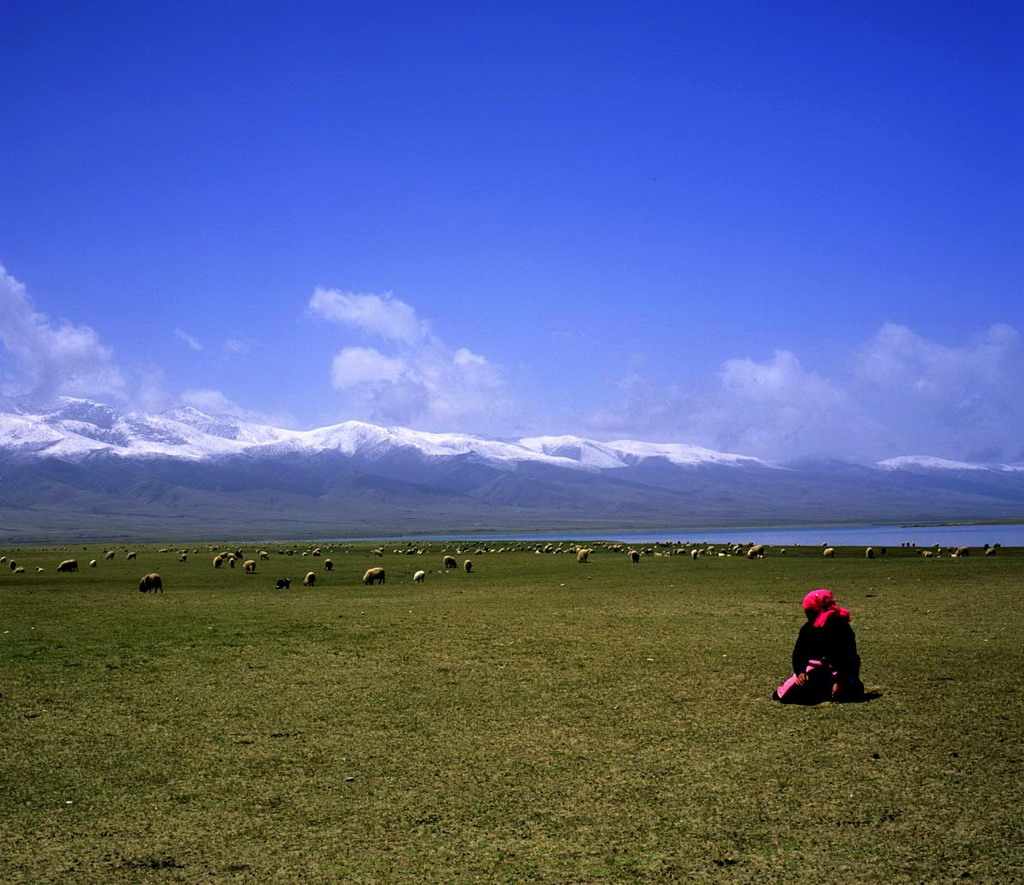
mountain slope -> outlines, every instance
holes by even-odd
[[[921,457],[892,459],[879,465],[854,465],[837,462],[773,466],[754,458],[679,444],[656,444],[625,440],[606,443],[572,437],[538,437],[510,443],[457,434],[435,434],[349,422],[308,431],[285,430],[186,409],[155,416],[129,413],[81,400],[66,400],[53,409],[0,414],[0,540],[136,537],[332,537],[401,534],[685,527],[765,523],[1008,520],[1024,514],[1024,470],[1012,465],[978,466]]]

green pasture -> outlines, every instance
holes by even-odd
[[[861,549],[838,548],[835,560],[812,548],[769,549],[766,558],[668,555],[671,548],[654,547],[636,563],[597,544],[586,565],[569,554],[534,554],[526,544],[422,543],[391,542],[376,556],[369,545],[323,544],[318,558],[304,545],[261,544],[271,555],[253,574],[211,564],[214,551],[238,549],[229,543],[137,547],[133,562],[120,544],[108,561],[101,546],[4,549],[26,572],[0,567],[0,876],[4,883],[269,882],[927,882],[1024,880],[1022,549],[929,559],[905,547],[867,561]],[[806,590],[824,586],[853,612],[870,700],[859,704],[783,707],[768,697],[785,676]],[[162,574],[164,594],[139,594],[137,581],[147,571]],[[441,569],[444,551],[475,562],[474,572]],[[384,565],[388,583],[364,587],[363,571]],[[79,559],[79,572],[59,575],[55,566],[68,556]],[[308,570],[318,573],[315,587],[300,586]],[[291,590],[274,590],[278,577],[291,578]]]

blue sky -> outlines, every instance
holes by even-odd
[[[506,437],[547,433],[687,442],[769,458],[821,455],[861,459],[917,454],[1024,462],[1022,269],[1024,265],[1024,8],[1015,3],[628,2],[402,3],[0,2],[0,95],[6,123],[0,158],[0,392],[7,395],[87,395],[150,411],[187,404],[305,428],[350,419]]]

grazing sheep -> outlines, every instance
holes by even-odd
[[[163,593],[162,580],[159,574],[155,573],[151,573],[144,576],[139,583],[139,591],[144,593],[149,591]]]
[[[16,561],[12,559],[9,563],[9,567],[10,571],[14,572],[16,571],[18,567]]]
[[[413,578],[414,582],[421,583],[425,581],[426,572],[423,570],[419,570],[414,573]]]
[[[640,559],[640,553],[635,550],[630,550],[628,555],[632,563],[639,563]]]
[[[466,573],[471,573],[473,569],[473,564],[472,560],[468,559],[464,561],[463,566]]]
[[[109,550],[105,552],[104,557],[107,560],[111,560],[115,558],[115,553],[113,550]]]
[[[13,568],[13,573],[18,574],[24,574],[25,572],[25,568],[20,566],[18,567]]]
[[[587,563],[589,555],[592,551],[587,548],[580,548],[577,552],[577,563]]]
[[[331,559],[328,558],[324,560],[324,567],[326,571],[332,571],[334,563]]]
[[[256,569],[256,562],[253,560],[246,560],[243,564],[243,570],[245,574],[251,574],[255,573]]]
[[[926,558],[930,558],[934,557],[934,551],[930,550],[922,550],[921,553],[922,557]]]
[[[747,550],[746,557],[749,559],[755,559],[764,558],[765,552],[765,546],[761,544],[753,545]]]
[[[865,557],[868,559],[873,559],[875,555],[875,551],[873,547],[869,546],[865,550]]]
[[[834,558],[835,554],[835,549],[832,547],[826,547],[822,552],[824,557],[829,558]]]
[[[61,562],[57,567],[57,572],[77,572],[79,568],[78,560],[74,559],[69,559]]]
[[[179,562],[186,562],[188,559],[188,554],[186,553],[181,553],[179,557]]]
[[[45,568],[43,567],[36,567],[36,570],[37,574],[45,571]]]
[[[690,551],[690,555],[691,559],[695,561],[698,558],[699,554],[698,550],[695,548]]]
[[[233,554],[226,557],[230,568],[234,568],[235,566],[237,557]]]
[[[995,555],[997,548],[993,546],[991,547],[987,547],[984,552],[984,555],[987,556]]]
[[[219,554],[213,558],[212,563],[214,568],[221,568],[225,557]]]
[[[970,547],[966,546],[961,546],[956,548],[955,553],[957,557],[967,556],[970,555]]]
[[[368,585],[376,583],[384,584],[386,581],[385,569],[381,567],[374,567],[369,569],[364,573],[363,580],[364,585]]]
[[[96,568],[98,564],[96,559],[91,559],[89,563],[89,567],[94,568]]]
[[[126,559],[129,560],[135,560],[137,557],[137,553],[133,551],[126,554]]]
[[[315,586],[316,574],[310,570],[305,576],[303,580],[303,586]]]
[[[275,589],[290,589],[290,580],[286,578],[281,578],[276,582]]]
[[[454,556],[446,555],[443,560],[443,565],[445,569],[456,569],[458,565],[457,561]]]
[[[268,551],[259,551],[259,560],[269,560],[270,557]]]

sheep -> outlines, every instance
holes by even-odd
[[[324,560],[324,567],[326,571],[332,571],[334,563],[331,559],[328,558]]]
[[[16,560],[11,559],[9,563],[9,568],[11,572],[16,572],[18,567]]]
[[[276,582],[275,589],[290,589],[290,580],[286,578],[281,578]]]
[[[695,561],[697,559],[699,555],[699,551],[695,548],[690,550],[690,555],[691,559]]]
[[[987,547],[984,552],[984,555],[987,556],[995,555],[997,548],[993,546],[991,547]]]
[[[466,559],[463,564],[464,569],[466,573],[471,573],[473,569],[473,563],[471,559]]]
[[[456,569],[458,565],[457,561],[454,556],[446,555],[443,560],[443,564],[445,569]]]
[[[231,569],[235,567],[237,557],[233,553],[227,557],[228,564]]]
[[[24,574],[25,572],[25,568],[23,567],[18,566],[18,567],[13,568],[13,573],[18,574]]]
[[[873,559],[875,555],[875,551],[873,547],[869,546],[865,550],[865,557],[868,559]]]
[[[260,550],[258,555],[260,560],[269,560],[270,556],[268,552],[264,550]]]
[[[36,567],[36,573],[43,573],[46,569],[43,567]]]
[[[587,548],[579,548],[577,552],[577,563],[587,563],[589,555],[592,551]]]
[[[762,543],[757,545],[753,545],[749,547],[746,553],[746,557],[749,559],[755,559],[764,558],[765,552],[765,547]]]
[[[151,573],[142,577],[139,583],[139,591],[144,593],[149,591],[163,593],[162,580],[159,574],[155,573]]]
[[[414,582],[421,583],[425,582],[426,572],[423,570],[419,570],[414,573],[413,578]]]
[[[89,561],[89,567],[94,568],[98,567],[97,566],[97,560],[93,559]]]
[[[179,562],[183,562],[181,563],[187,562],[188,558],[188,554],[186,553],[181,553],[179,556]]]
[[[107,560],[111,560],[115,558],[115,553],[112,549],[105,552],[104,557]]]
[[[74,559],[63,560],[58,566],[56,570],[61,573],[66,572],[77,572],[79,568],[78,560]]]
[[[374,567],[369,569],[365,572],[362,580],[364,585],[370,585],[376,583],[384,584],[386,581],[385,569],[381,567]]]
[[[834,558],[835,554],[835,549],[832,547],[826,547],[822,552],[823,556],[827,558]]]
[[[212,561],[213,567],[218,569],[222,567],[224,559],[223,555],[219,554],[214,557]]]
[[[303,580],[303,586],[315,586],[316,575],[314,572],[310,571],[305,576]]]
[[[135,560],[137,557],[137,552],[133,551],[126,554],[126,559],[129,560]]]
[[[921,554],[923,558],[931,558],[935,556],[934,551],[930,550],[921,550]]]
[[[961,546],[956,548],[955,553],[957,557],[967,556],[970,555],[970,547],[966,546]]]
[[[251,560],[246,560],[243,564],[243,570],[245,574],[254,574],[256,570],[256,561],[249,559]]]
[[[640,559],[640,553],[635,550],[630,550],[628,555],[632,563],[639,563]]]

